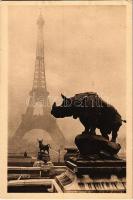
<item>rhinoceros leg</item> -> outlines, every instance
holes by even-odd
[[[120,127],[120,126],[116,127],[112,130],[112,137],[111,142],[116,142],[117,134]]]
[[[88,117],[87,119],[83,116],[81,117],[79,117],[80,122],[82,123],[85,128],[85,130],[81,133],[84,134],[88,134],[92,135],[93,133],[93,135],[96,134],[95,131],[96,127],[94,123],[92,125],[92,122],[88,121]]]
[[[113,131],[112,132],[112,137],[111,142],[116,142],[117,134],[117,132]]]
[[[122,124],[122,121],[120,116],[118,115],[116,115],[116,118],[113,125],[112,130],[112,137],[111,141],[114,142],[116,142],[117,134]]]
[[[108,133],[109,135],[111,133],[111,131],[104,128],[101,128],[100,131],[103,137],[107,139],[108,141],[109,139]]]
[[[90,125],[88,122],[88,119],[87,119],[83,117],[79,117],[80,122],[82,123],[85,129],[82,133],[83,134],[89,134],[91,126]]]

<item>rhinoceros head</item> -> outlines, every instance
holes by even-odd
[[[73,115],[73,107],[71,98],[69,98],[65,97],[62,93],[61,96],[63,100],[62,104],[59,106],[58,107],[54,101],[51,112],[52,115],[57,118],[61,118],[68,117]]]

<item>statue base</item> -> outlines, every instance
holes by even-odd
[[[67,170],[63,173],[58,176],[56,176],[56,180],[60,187],[64,193],[126,193],[126,160],[121,159],[117,160],[105,160],[107,159],[101,160],[91,160],[80,155],[80,156],[73,155],[73,156],[68,157],[66,161]]]
[[[81,134],[76,136],[75,141],[76,146],[77,146],[81,156],[86,157],[86,156],[91,158],[95,160],[100,159],[119,159],[117,155],[117,154],[121,148],[120,144],[112,142],[109,141],[102,136],[100,135],[93,135],[85,134]]]
[[[56,172],[52,173],[53,169],[53,165],[54,166],[52,162],[51,163],[50,158],[49,154],[48,154],[43,151],[39,151],[38,154],[37,160],[34,162],[33,167],[40,167],[41,169],[41,176],[44,177],[50,177],[54,174],[56,174],[54,173]]]
[[[46,162],[50,161],[50,157],[49,154],[48,154],[43,151],[39,151],[38,154],[38,160],[40,160],[44,162],[44,163],[48,163]]]

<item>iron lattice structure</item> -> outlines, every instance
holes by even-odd
[[[29,92],[30,96],[27,108],[25,114],[22,115],[22,119],[20,124],[15,133],[13,138],[23,138],[23,137],[26,133],[27,132],[33,129],[41,129],[47,131],[53,139],[57,144],[61,144],[63,145],[65,141],[65,139],[61,131],[58,126],[55,118],[51,115],[50,111],[51,111],[48,97],[49,93],[47,90],[46,81],[45,69],[44,58],[44,40],[43,33],[44,21],[42,15],[40,15],[37,21],[38,31],[37,42],[36,55],[35,68],[33,84],[32,90]],[[37,107],[42,112],[36,115],[35,111]]]

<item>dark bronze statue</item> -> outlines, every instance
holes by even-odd
[[[38,140],[40,152],[43,151],[45,152],[43,153],[47,152],[49,156],[49,148],[51,148],[49,144],[45,144],[47,145],[43,144],[43,140]]]
[[[76,94],[74,97],[68,98],[61,94],[63,100],[62,104],[58,107],[55,102],[52,107],[51,114],[57,118],[62,118],[66,117],[73,116],[74,119],[78,118],[85,128],[85,131],[82,133],[93,135],[95,135],[95,132],[96,128],[100,129],[102,136],[109,140],[109,136],[108,135],[112,133],[112,137],[111,142],[116,142],[117,135],[118,131],[122,124],[122,122],[127,122],[124,120],[122,120],[121,116],[115,108],[111,105],[107,103],[96,94],[98,93],[90,92],[86,92],[88,93],[84,93]]]

